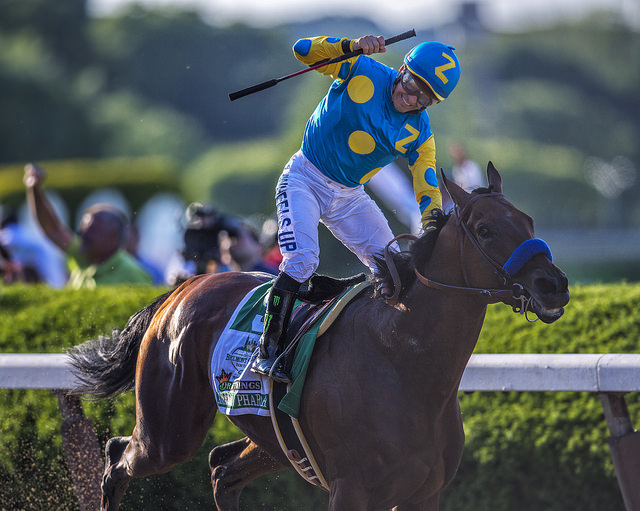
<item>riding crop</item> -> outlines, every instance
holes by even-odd
[[[271,87],[282,81],[328,65],[343,61],[362,54],[362,49],[358,49],[331,59],[326,59],[316,63],[304,69],[279,78],[275,78],[235,92],[229,93],[230,100],[233,101],[237,99]],[[415,29],[413,29],[385,40],[385,46],[395,43],[402,40],[407,39],[416,35]]]

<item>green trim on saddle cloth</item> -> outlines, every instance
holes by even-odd
[[[246,332],[263,332],[262,319],[266,310],[266,299],[275,280],[271,280],[261,285],[254,290],[252,295],[243,306],[238,313],[230,328],[234,330]],[[259,315],[260,320],[260,324],[256,325],[256,319]]]
[[[309,364],[317,337],[323,334],[339,315],[346,305],[372,283],[368,281],[364,281],[350,287],[341,294],[335,305],[319,318],[315,323],[302,337],[297,345],[294,360],[291,371],[292,383],[287,394],[283,397],[278,406],[280,410],[295,418],[299,418],[299,407],[303,389]]]

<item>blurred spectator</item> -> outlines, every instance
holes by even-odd
[[[277,269],[282,261],[282,254],[278,242],[278,227],[276,218],[269,218],[263,222],[259,238],[261,247],[262,247],[264,256],[264,262],[269,265]]]
[[[193,203],[188,206],[186,213],[185,245],[184,254],[186,260],[194,262],[196,274],[222,272],[231,269],[222,261],[220,249],[219,238],[222,232],[235,236],[239,230],[240,222],[234,217],[221,213],[211,206],[198,203]]]
[[[263,256],[263,247],[257,234],[247,224],[241,223],[233,234],[223,231],[220,236],[220,246],[223,257],[222,258],[231,268],[237,271],[254,272],[262,272],[274,275],[278,275],[278,267],[268,262]]]
[[[61,222],[43,191],[41,185],[45,178],[44,170],[33,164],[26,164],[24,179],[30,211],[47,237],[66,254],[70,275],[67,285],[74,288],[88,287],[92,288],[97,285],[130,283],[151,284],[151,278],[139,264],[124,248],[126,242],[128,221],[123,213],[112,206],[104,203],[94,204],[83,212],[80,224],[79,233],[75,234]]]
[[[172,286],[177,286],[196,274],[195,262],[189,261],[184,257],[184,251],[176,251],[170,258],[167,264],[164,277],[165,283]]]
[[[449,147],[449,153],[454,162],[452,169],[452,176],[455,183],[462,187],[465,191],[470,192],[477,188],[485,186],[483,176],[480,168],[476,162],[468,158],[465,149],[458,143],[452,143]]]
[[[11,254],[7,248],[0,243],[0,281],[4,284],[12,284],[18,282],[40,282],[39,277],[35,271],[31,272],[27,270],[20,264],[14,261]]]
[[[137,223],[133,221],[130,221],[128,226],[127,233],[127,239],[125,247],[126,251],[136,259],[136,260],[151,277],[154,285],[165,285],[164,276],[161,270],[157,268],[154,264],[142,257],[139,251],[140,235]]]
[[[224,231],[235,234],[239,226],[239,222],[235,218],[219,213],[214,207],[197,202],[194,202],[187,207],[184,217],[185,224],[184,239],[184,246],[182,250],[174,255],[168,266],[166,281],[172,285],[177,285],[194,275],[209,273],[216,273],[230,270],[229,266],[222,261],[219,242],[220,233]]]
[[[392,162],[386,166],[371,178],[367,186],[397,218],[401,223],[408,227],[413,234],[419,234],[422,229],[420,213],[409,177],[396,163]],[[468,158],[464,149],[460,144],[454,143],[449,146],[449,152],[454,161],[452,169],[452,179],[464,189],[469,192],[476,188],[485,186],[480,168],[474,161]],[[447,211],[453,206],[447,192],[440,186],[443,203],[443,210]]]
[[[417,235],[421,232],[422,228],[421,215],[416,199],[412,184],[407,174],[401,170],[396,163],[392,162],[384,167],[370,179],[367,185],[391,212],[392,211],[400,222],[410,229],[410,232]]]
[[[16,270],[20,269],[16,275],[19,281],[34,282],[43,282],[53,287],[60,288],[64,286],[67,280],[67,275],[64,268],[56,254],[52,253],[53,249],[31,233],[26,227],[19,222],[15,211],[10,210],[4,214],[0,227],[0,243],[10,253],[12,267]]]
[[[218,273],[228,271],[260,271],[273,274],[277,274],[277,266],[265,261],[263,257],[263,249],[258,236],[249,226],[236,217],[222,213],[211,206],[196,202],[189,205],[185,212],[184,249],[179,253],[175,254],[169,264],[166,281],[172,285],[179,284],[194,275],[208,273]]]

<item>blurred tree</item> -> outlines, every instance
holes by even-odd
[[[145,156],[166,155],[180,162],[188,162],[207,148],[206,136],[202,127],[195,118],[168,106],[161,106],[129,91],[124,91],[100,96],[91,107],[91,117],[95,128],[104,134],[101,145],[102,155],[135,156]]]
[[[61,61],[51,52],[46,40],[34,33],[20,32],[10,36],[0,32],[0,110],[3,114],[0,118],[1,161],[9,162],[24,159],[33,159],[89,156],[96,153],[95,149],[99,142],[99,134],[93,129],[84,104],[73,92],[69,85],[70,77]]]
[[[500,98],[497,107],[500,119],[496,132],[499,136],[535,141],[541,144],[557,144],[576,149],[583,154],[581,180],[595,187],[605,200],[597,207],[598,221],[590,225],[613,226],[627,226],[637,224],[640,205],[637,200],[640,183],[635,177],[640,166],[640,91],[640,34],[622,20],[600,13],[581,21],[570,24],[560,24],[531,32],[497,35],[492,59],[498,86],[493,94]],[[614,197],[607,194],[589,174],[593,169],[588,163],[592,157],[608,161],[621,157],[628,159],[627,172],[631,177]]]
[[[85,0],[71,0],[62,4],[38,0],[14,1],[0,1],[0,106],[4,114],[0,120],[1,162],[62,158],[162,154],[187,162],[205,148],[206,143],[271,134],[282,129],[286,92],[284,88],[231,103],[226,94],[279,74],[283,61],[290,60],[293,67],[296,63],[279,29],[263,30],[240,26],[217,28],[207,24],[194,12],[165,9],[151,11],[135,5],[111,18],[87,18]]]
[[[150,10],[134,5],[118,17],[95,20],[92,30],[93,41],[107,72],[108,91],[128,89],[158,104],[171,107],[198,120],[211,140],[228,140],[262,135],[282,129],[282,111],[286,102],[284,91],[275,90],[231,103],[227,93],[270,78],[279,73],[286,74],[283,62],[290,58],[289,44],[277,29],[256,29],[238,25],[225,28],[217,28],[207,24],[194,12],[170,10]]]
[[[46,0],[1,0],[0,5],[0,33],[11,36],[25,33],[32,37],[36,37],[42,40],[58,62],[70,70],[77,70],[83,67],[91,58],[91,49],[86,37],[86,32],[88,21],[86,10],[86,0],[66,0],[62,2],[53,2]]]

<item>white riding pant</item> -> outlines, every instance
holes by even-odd
[[[318,267],[319,257],[318,224],[322,222],[332,233],[338,239],[366,265],[373,270],[374,266],[373,256],[382,254],[386,245],[392,240],[393,234],[384,215],[378,206],[366,193],[363,186],[347,187],[332,180],[323,174],[306,158],[302,152],[298,151],[291,158],[285,167],[276,187],[276,206],[278,221],[278,239],[283,259],[279,269],[301,283],[309,278]]]

